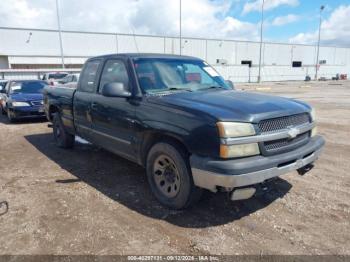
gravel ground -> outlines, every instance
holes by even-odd
[[[238,89],[267,93],[300,99],[308,102],[316,108],[318,113],[319,131],[326,139],[326,147],[314,169],[304,176],[299,176],[295,171],[269,183],[270,190],[264,195],[246,201],[230,202],[225,194],[207,193],[195,207],[184,211],[170,211],[160,206],[151,194],[146,181],[144,170],[131,162],[88,144],[78,143],[73,150],[56,149],[46,121],[26,121],[10,125],[4,116],[0,116],[0,201],[7,201],[0,206],[0,254],[189,254],[350,254],[350,97],[350,82],[311,82],[265,83],[261,85],[247,84],[236,85]]]

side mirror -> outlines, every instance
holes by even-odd
[[[233,82],[230,80],[225,80],[225,83],[234,90],[235,88]]]
[[[119,82],[111,82],[113,83],[108,83],[103,86],[102,91],[102,95],[108,97],[122,97],[126,98],[131,97],[131,92],[128,91],[123,83]]]
[[[0,88],[0,93],[6,93],[6,92],[5,88],[1,89]]]

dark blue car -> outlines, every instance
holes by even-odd
[[[4,90],[1,91],[3,96],[2,114],[6,114],[10,122],[14,121],[21,118],[28,118],[45,117],[43,106],[43,96],[42,91],[45,86],[47,86],[47,82],[40,80],[14,80],[8,82]]]

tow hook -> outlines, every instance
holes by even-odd
[[[311,170],[314,166],[312,163],[310,164],[309,164],[299,169],[297,169],[299,175],[303,176],[304,175]]]

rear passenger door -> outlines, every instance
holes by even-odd
[[[74,123],[78,134],[84,138],[88,140],[92,140],[92,135],[91,130],[92,126],[91,107],[92,96],[96,91],[98,79],[99,72],[101,63],[101,60],[97,59],[86,62],[81,75],[81,79],[78,85],[77,90],[75,93],[73,102],[74,118]]]
[[[92,116],[92,126],[94,134],[93,142],[113,152],[133,160],[135,156],[132,149],[132,143],[135,136],[133,125],[135,121],[135,106],[130,102],[129,98],[115,97],[106,97],[101,94],[103,86],[108,83],[117,82],[122,82],[131,92],[131,85],[129,80],[129,76],[126,65],[124,60],[120,59],[108,59],[105,63],[102,72],[99,85],[98,92],[92,96],[92,108],[91,112]]]

